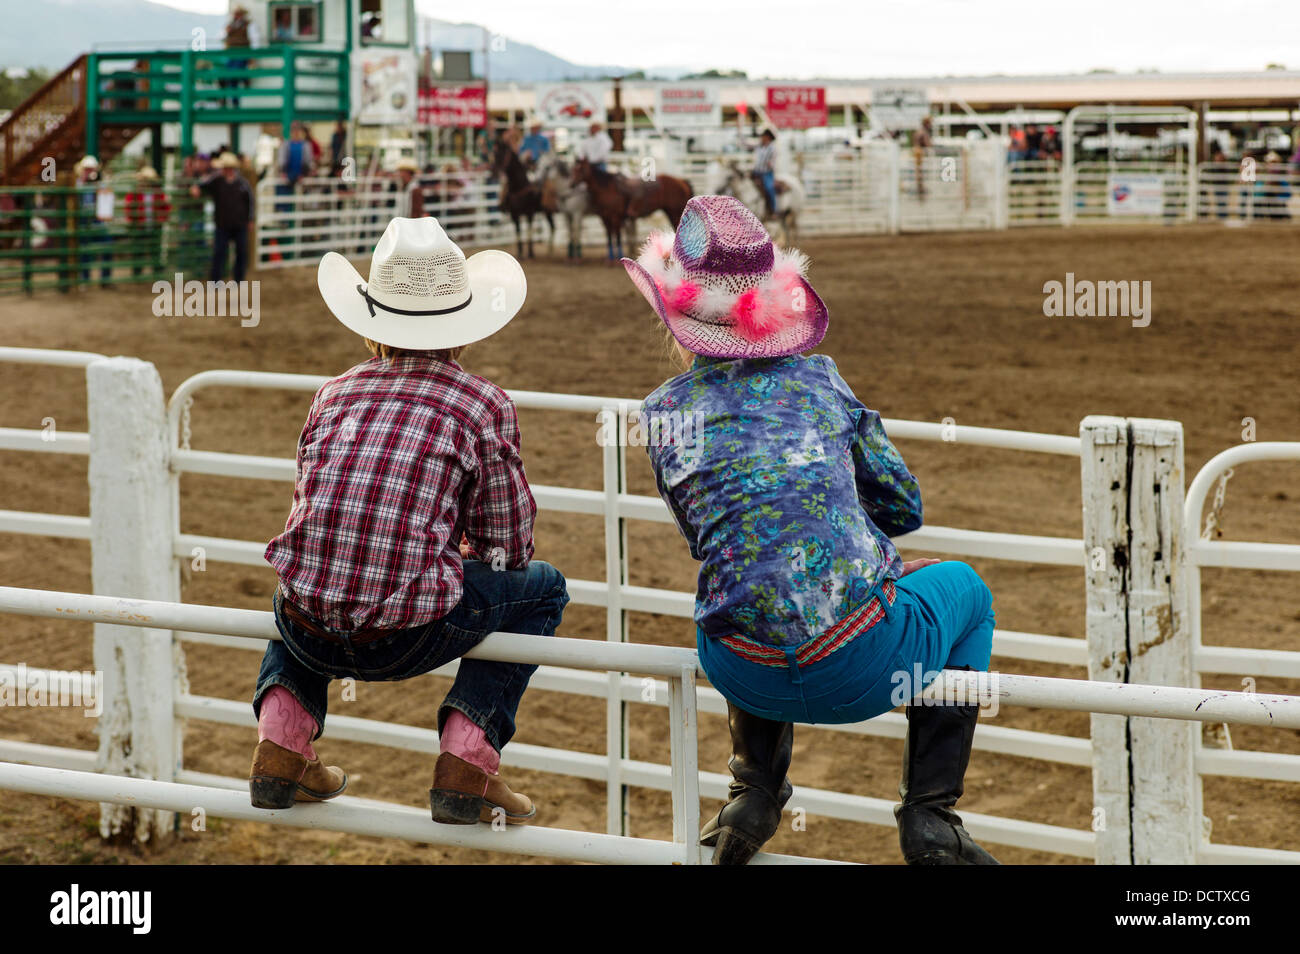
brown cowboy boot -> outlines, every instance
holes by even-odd
[[[348,781],[346,774],[336,766],[324,766],[318,759],[309,761],[305,756],[282,747],[268,739],[260,742],[255,749],[249,780],[251,802],[254,807],[266,809],[283,809],[291,807],[295,801],[322,801],[336,797],[346,789]]]
[[[734,779],[729,788],[729,799],[720,811],[702,827],[700,844],[714,848],[713,863],[719,865],[746,865],[779,828],[783,806],[792,795],[792,786],[786,775],[792,757],[793,725],[756,716],[728,702],[728,712],[733,754],[729,763]]]
[[[440,754],[435,765],[434,783],[429,793],[432,820],[445,824],[473,824],[480,821],[490,823],[501,817],[507,825],[529,824],[536,817],[536,806],[527,796],[513,792],[499,775],[489,775],[483,770],[449,752]]]

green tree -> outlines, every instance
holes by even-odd
[[[10,69],[0,71],[0,110],[12,110],[21,104],[34,92],[50,78],[49,70],[37,68],[32,70]]]
[[[746,71],[740,70],[726,70],[710,69],[700,73],[687,74],[683,79],[748,79],[748,75]]]

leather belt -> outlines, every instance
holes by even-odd
[[[305,612],[281,593],[281,607],[283,614],[305,631],[325,641],[340,645],[350,644],[354,646],[363,645],[391,635],[397,631],[392,629],[373,629],[359,630],[343,634],[331,631],[322,627]],[[342,639],[343,635],[347,635],[347,640]]]
[[[803,667],[821,661],[878,623],[885,617],[884,607],[879,596],[874,596],[847,617],[838,621],[820,635],[798,646],[795,651],[796,665]],[[748,661],[775,668],[788,668],[789,660],[786,650],[753,640],[738,633],[718,637],[720,642],[737,655]],[[896,589],[892,580],[885,580],[880,589],[890,606],[896,601]]]

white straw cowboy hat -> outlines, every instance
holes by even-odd
[[[520,311],[526,296],[526,280],[522,267],[510,254],[499,250],[484,250],[467,258],[434,217],[408,218],[393,218],[374,249],[368,283],[342,255],[329,251],[318,266],[318,287],[327,306],[340,322],[356,333],[377,342],[408,350],[434,350],[457,347],[489,337],[508,323]]]
[[[234,153],[228,152],[222,152],[212,164],[216,168],[240,168],[240,160]]]

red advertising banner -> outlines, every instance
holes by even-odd
[[[790,86],[768,86],[766,109],[774,124],[779,128],[813,128],[827,125],[828,113],[825,88],[816,86]]]
[[[418,97],[418,124],[424,126],[485,128],[487,119],[486,90],[484,86],[454,85],[441,85],[419,89]]]

